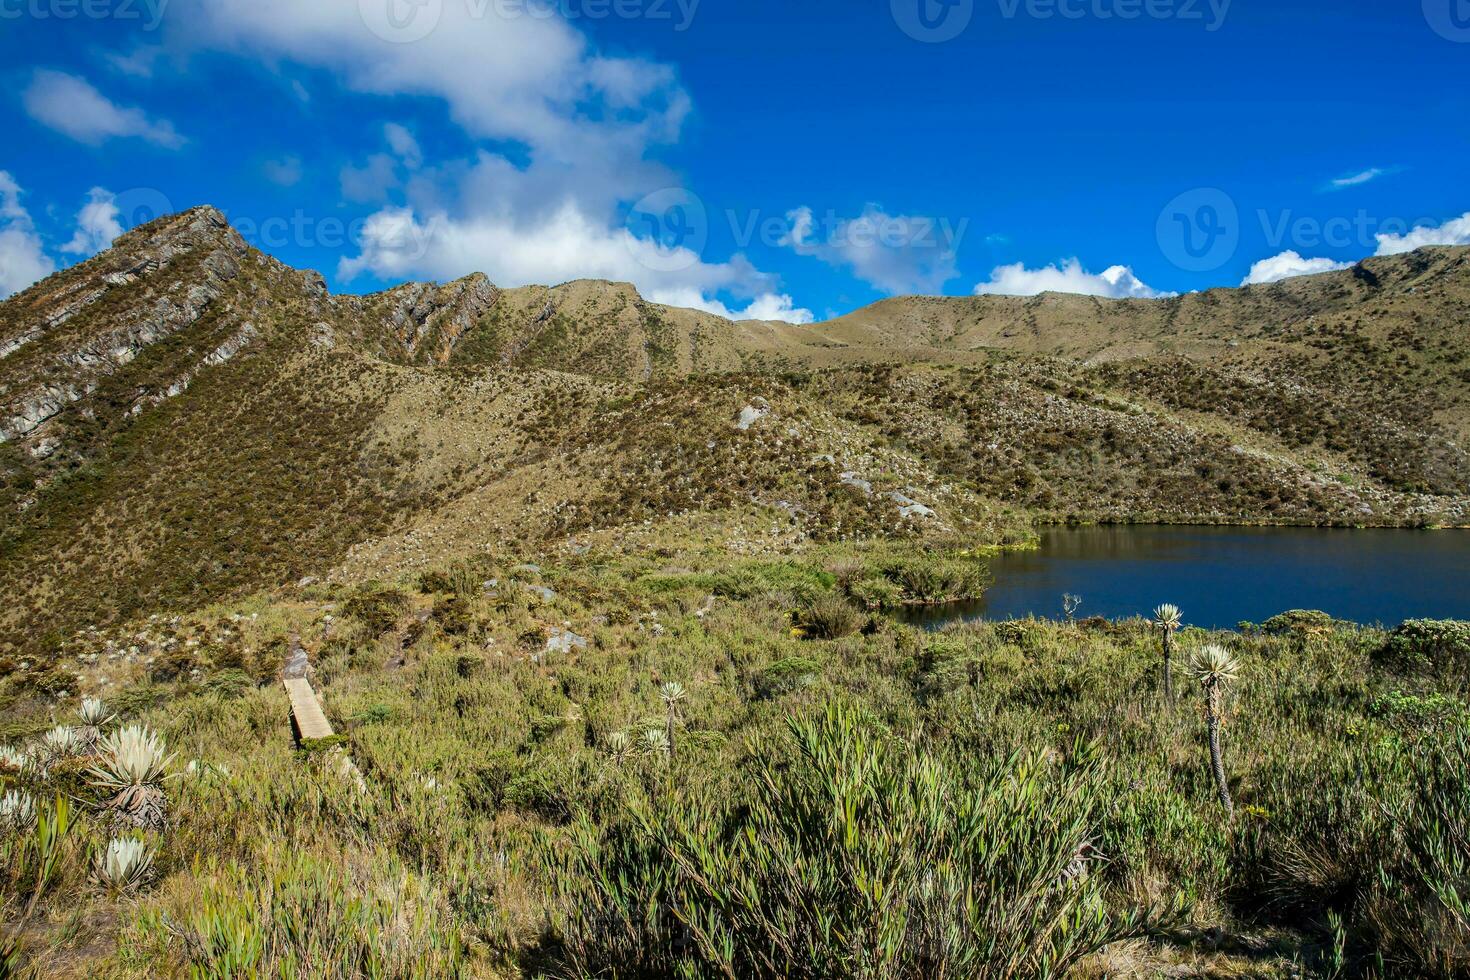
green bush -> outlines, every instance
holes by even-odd
[[[890,608],[903,604],[903,590],[898,584],[883,576],[874,576],[851,582],[847,587],[848,592],[854,600],[869,608],[876,609]]]
[[[816,661],[806,657],[789,657],[778,661],[765,668],[759,675],[756,686],[758,696],[770,698],[813,684],[821,674],[821,665]]]
[[[344,614],[362,623],[372,636],[377,637],[393,629],[409,608],[409,597],[396,589],[369,585],[362,588],[349,598],[343,606]]]
[[[832,705],[824,712],[789,722],[791,760],[770,752],[755,758],[754,794],[746,801],[670,798],[634,808],[627,818],[603,830],[584,820],[576,826],[576,845],[559,861],[556,879],[563,915],[563,951],[570,971],[578,975],[715,975],[751,977],[1061,977],[1085,955],[1144,929],[1142,913],[1110,909],[1103,899],[1102,875],[1094,873],[1094,774],[1085,766],[1046,767],[1033,758],[1015,757],[989,770],[915,750],[844,707]]]
[[[1376,655],[1376,660],[1392,669],[1405,672],[1423,672],[1442,677],[1470,677],[1470,622],[1451,620],[1407,620],[1392,631]]]
[[[1316,631],[1329,630],[1337,623],[1328,613],[1316,610],[1290,610],[1271,617],[1264,621],[1260,627],[1261,632],[1271,636],[1293,636]]]
[[[901,588],[904,601],[929,603],[980,597],[988,582],[988,572],[984,565],[973,559],[936,557],[931,555],[918,554],[887,562],[883,568],[883,574]]]
[[[817,598],[800,613],[799,625],[807,636],[818,639],[836,639],[856,633],[866,621],[865,615],[846,600],[838,596],[829,594]]]

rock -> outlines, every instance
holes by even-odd
[[[588,641],[583,637],[568,629],[560,628],[553,628],[545,646],[545,651],[549,653],[568,653],[575,648],[585,649]]]
[[[288,679],[297,679],[306,678],[311,670],[308,654],[300,642],[299,637],[293,635],[290,640],[290,651],[283,670],[283,678]]]
[[[204,358],[203,364],[207,366],[215,366],[229,361],[256,336],[256,329],[253,323],[247,322],[237,332]]]
[[[862,478],[861,475],[854,471],[847,471],[840,474],[840,479],[843,484],[860,490],[866,495],[871,495],[872,491],[872,487],[871,482]]]
[[[61,443],[60,438],[50,437],[44,437],[37,440],[35,444],[30,448],[30,453],[33,458],[42,459],[46,458],[53,454],[60,447]]]
[[[737,429],[743,431],[748,430],[758,421],[768,416],[771,412],[770,404],[762,398],[754,398],[751,403],[742,408],[735,425]]]
[[[888,498],[899,505],[901,516],[906,518],[913,517],[935,517],[935,511],[928,507],[899,492],[895,491],[887,494]]]

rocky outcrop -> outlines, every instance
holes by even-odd
[[[40,359],[27,365],[23,376],[0,388],[0,442],[27,438],[72,404],[96,390],[101,380],[137,359],[147,348],[196,324],[217,305],[241,273],[241,260],[250,250],[217,209],[201,208],[148,224],[120,238],[112,250],[93,260],[41,283],[16,298],[21,328],[0,346],[0,354],[7,357],[46,338],[64,324],[71,323],[104,298],[115,292],[138,293],[114,315],[96,316],[58,349],[39,351]],[[255,334],[250,325],[205,358],[205,364],[227,361]],[[204,254],[189,282],[169,281],[164,273],[183,257]],[[188,387],[187,373],[168,385],[163,397]]]
[[[462,336],[495,305],[499,292],[483,274],[475,274],[442,286],[426,283],[411,283],[389,291],[380,298],[387,304],[378,312],[387,331],[410,360],[418,360],[421,354],[436,363],[447,363]],[[345,298],[338,302],[360,312],[363,305],[355,298]]]

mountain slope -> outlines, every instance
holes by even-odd
[[[1444,523],[1470,522],[1470,458],[1466,457],[1470,249],[1435,249],[1366,263],[1352,271],[1163,301],[1107,301],[1071,296],[893,299],[821,325],[738,322],[648,303],[629,285],[593,281],[502,290],[476,274],[446,285],[409,284],[372,296],[330,296],[318,274],[293,270],[249,247],[215,209],[200,208],[135,229],[108,251],[0,303],[0,583],[13,600],[0,614],[0,645],[38,650],[69,630],[317,575],[365,579],[473,551],[531,550],[567,541],[645,547],[667,534],[709,538],[711,545],[745,551],[855,535],[956,535],[990,541],[1025,535],[1029,519]]]

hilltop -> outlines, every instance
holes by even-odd
[[[850,537],[939,537],[998,543],[1026,539],[1037,520],[1442,524],[1470,523],[1470,334],[1470,249],[1432,248],[1306,279],[1157,300],[1103,300],[1081,296],[893,298],[820,325],[742,322],[646,302],[631,285],[593,281],[502,290],[479,274],[445,284],[412,283],[370,296],[330,295],[320,274],[291,268],[249,246],[216,209],[201,207],[136,228],[97,257],[53,275],[0,305],[0,582],[12,599],[0,617],[0,647],[35,649],[80,628],[316,577],[350,582],[407,571],[457,556],[513,550],[662,547],[670,541],[752,553]]]

